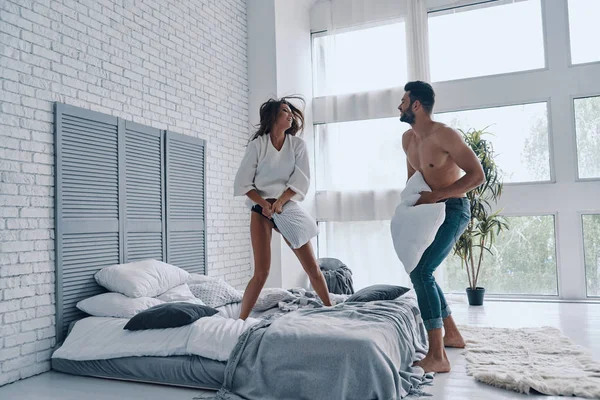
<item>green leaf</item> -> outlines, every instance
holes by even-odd
[[[461,258],[461,263],[466,267],[468,275],[474,280],[470,266],[473,257],[475,265],[471,266],[477,271],[480,267],[479,258],[475,259],[474,249],[478,249],[478,256],[484,251],[493,255],[493,246],[498,236],[504,230],[509,229],[507,219],[499,215],[501,210],[491,212],[503,193],[503,183],[501,179],[501,171],[496,162],[496,155],[492,142],[485,138],[494,135],[488,131],[490,125],[482,129],[459,130],[465,142],[473,151],[480,161],[485,177],[485,183],[467,193],[471,214],[471,219],[467,227],[454,246],[454,253]]]

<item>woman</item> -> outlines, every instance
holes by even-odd
[[[252,208],[250,225],[251,239],[255,264],[254,274],[247,286],[243,297],[240,315],[240,319],[246,319],[254,306],[269,274],[271,258],[271,244],[272,230],[277,229],[273,220],[273,213],[281,214],[285,208],[299,208],[295,203],[303,200],[309,188],[310,180],[309,162],[305,142],[295,135],[303,130],[304,119],[303,112],[283,98],[279,100],[271,99],[260,106],[260,127],[249,143],[234,182],[234,196],[248,196],[247,205]],[[309,278],[312,285],[326,307],[331,305],[325,280],[316,261],[310,240],[296,248],[290,246],[298,258]],[[304,225],[307,230],[314,231],[313,237],[317,235],[316,222],[303,210],[300,225]]]

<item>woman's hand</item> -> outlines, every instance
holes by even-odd
[[[272,212],[274,212],[280,214],[282,213],[283,207],[287,202],[291,200],[294,195],[296,195],[296,192],[290,188],[289,188],[272,204],[271,208]]]
[[[261,202],[262,212],[263,215],[268,218],[272,218],[273,210],[272,206],[268,201],[264,200],[265,201]]]
[[[282,213],[282,209],[284,204],[284,201],[280,198],[273,203],[271,207],[272,212],[274,212],[280,214]]]

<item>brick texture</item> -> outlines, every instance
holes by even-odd
[[[208,274],[222,277],[240,288],[250,276],[250,246],[247,221],[248,215],[241,200],[232,197],[232,183],[237,166],[243,154],[249,130],[248,108],[246,7],[245,0],[191,1],[164,0],[80,0],[2,0],[0,8],[0,385],[49,370],[50,349],[55,345],[54,240],[54,167],[53,102],[60,102],[101,112],[143,124],[207,140]]]

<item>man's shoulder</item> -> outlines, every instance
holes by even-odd
[[[412,128],[404,132],[402,136],[402,141],[403,149],[406,151],[409,145],[412,141],[415,134],[415,133]]]
[[[432,134],[435,137],[440,140],[454,139],[461,136],[459,131],[443,123],[436,122],[437,126],[434,130]]]

